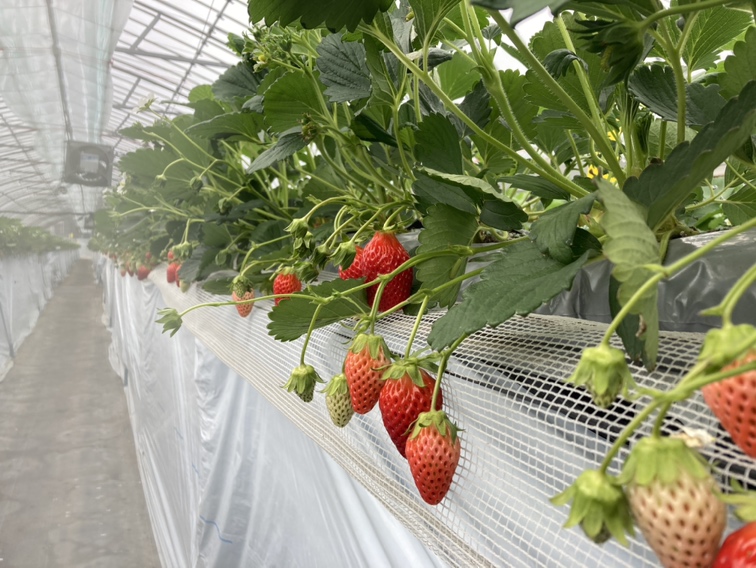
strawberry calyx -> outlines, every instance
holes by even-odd
[[[683,439],[670,437],[651,436],[643,439],[636,443],[626,461],[618,480],[622,484],[632,484],[640,486],[647,486],[657,481],[664,485],[670,485],[676,483],[685,473],[698,480],[710,478],[710,469],[708,464],[699,453],[689,447]]]
[[[349,389],[345,373],[341,373],[341,374],[334,376],[328,383],[325,388],[320,391],[325,394],[333,396],[348,395],[349,393]]]
[[[618,349],[603,343],[597,346],[585,349],[575,371],[567,381],[577,386],[584,386],[591,392],[594,401],[597,405],[605,408],[610,406],[621,392],[626,393],[628,389],[634,382],[626,361],[624,353]]]
[[[717,371],[726,365],[734,361],[756,345],[756,327],[746,324],[739,325],[725,325],[721,328],[711,330],[707,333],[698,359],[699,363],[705,364],[707,371]]]
[[[382,376],[382,380],[399,380],[408,375],[413,383],[420,388],[424,388],[425,384],[418,361],[417,359],[404,359],[395,362],[387,367]]]
[[[383,337],[378,335],[361,333],[355,336],[349,349],[352,353],[357,354],[361,353],[366,348],[368,348],[371,359],[379,359],[381,352],[382,352],[386,359],[390,361],[390,351]]]
[[[314,368],[310,365],[303,364],[298,366],[293,370],[291,375],[284,387],[288,392],[294,392],[305,402],[310,402],[313,398],[315,388],[317,384],[325,382],[320,377]]]
[[[232,292],[236,294],[240,299],[248,292],[253,291],[253,286],[251,282],[247,279],[240,275],[233,279],[232,286]]]
[[[442,437],[447,437],[448,433],[452,445],[455,444],[460,430],[457,425],[452,422],[448,417],[445,411],[441,410],[433,410],[421,413],[418,417],[410,434],[409,439],[413,439],[417,437],[424,428],[435,428]]]
[[[719,495],[720,500],[726,504],[734,507],[734,513],[737,518],[744,522],[756,522],[756,492],[746,492],[742,490],[728,495]]]
[[[634,535],[632,514],[626,495],[617,480],[604,472],[593,470],[583,472],[567,490],[551,498],[551,502],[558,507],[572,502],[569,516],[564,527],[569,528],[579,525],[587,537],[595,543],[600,544],[613,537],[625,546],[629,546],[626,534]]]

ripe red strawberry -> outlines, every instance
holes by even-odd
[[[665,568],[689,567],[709,567],[713,563],[727,519],[726,505],[714,494],[715,481],[708,470],[708,466],[698,454],[686,446],[682,439],[653,437],[642,439],[636,444],[627,460],[620,479],[627,484],[627,498],[637,525]]]
[[[339,275],[342,280],[353,279],[358,279],[363,277],[362,267],[361,264],[362,260],[363,248],[359,246],[356,246],[356,253],[352,264],[346,269],[339,268]]]
[[[382,378],[383,372],[390,362],[390,353],[382,337],[374,335],[360,334],[354,339],[345,359],[344,370],[348,384],[354,410],[359,414],[367,414],[379,400],[381,390],[385,384]]]
[[[378,231],[364,248],[360,264],[363,275],[368,282],[373,280],[380,275],[387,274],[393,271],[409,259],[409,255],[393,233]],[[410,297],[414,271],[410,268],[395,276],[387,285],[382,295],[379,306],[379,311],[386,311]],[[369,306],[373,304],[378,285],[374,285],[367,289],[367,295]]]
[[[178,287],[180,287],[181,286],[180,273],[181,264],[177,264],[176,269],[176,273],[175,282]]]
[[[728,536],[722,545],[714,563],[713,568],[753,568],[756,564],[756,522],[751,522]]]
[[[326,395],[326,405],[332,421],[336,426],[341,427],[346,426],[354,414],[348,384],[345,375],[342,373],[332,378],[328,385],[323,391]]]
[[[291,294],[296,293],[302,290],[302,284],[296,274],[290,270],[286,270],[280,273],[275,277],[273,285],[273,294]],[[279,305],[280,302],[289,298],[275,298],[275,305]]]
[[[127,272],[126,268],[122,266],[120,269],[120,275],[123,277],[125,277],[127,273]]]
[[[150,272],[150,268],[144,264],[140,264],[137,270],[137,274],[138,280],[143,280],[147,278]]]
[[[406,457],[405,446],[410,434],[410,428],[422,412],[427,412],[431,410],[431,402],[436,381],[426,370],[418,368],[415,363],[398,363],[389,368],[384,375],[385,383],[379,397],[379,404],[384,425],[401,456]],[[436,404],[436,410],[441,410],[443,403],[443,398],[440,391]]]
[[[232,292],[232,299],[236,302],[253,299],[254,297],[254,292],[250,283],[243,279],[238,279],[233,283]],[[239,314],[242,318],[246,318],[251,313],[254,303],[249,303],[247,304],[238,304],[235,306]]]
[[[406,444],[406,455],[413,478],[421,496],[428,504],[435,505],[441,502],[446,495],[450,487],[460,458],[461,442],[457,435],[458,429],[448,418],[444,411],[431,411],[420,414],[415,427]]]
[[[702,387],[702,393],[705,401],[735,442],[743,452],[752,458],[756,458],[756,371],[751,371]],[[756,361],[756,349],[753,349],[737,362],[727,366],[723,370],[735,369],[740,366]]]
[[[175,283],[177,276],[177,270],[179,265],[177,262],[173,262],[168,265],[166,272],[166,278],[168,283]]]

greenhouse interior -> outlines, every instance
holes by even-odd
[[[446,567],[756,567],[756,2],[752,0],[153,0],[0,0],[0,568],[75,567],[441,568]]]

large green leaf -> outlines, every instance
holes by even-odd
[[[752,22],[752,16],[746,12],[722,7],[705,10],[696,13],[694,23],[693,21],[683,55],[689,69],[693,70],[710,68],[715,65],[722,48],[728,44],[742,33]]]
[[[306,334],[318,304],[307,299],[299,298],[289,298],[272,309],[269,314],[270,322],[268,326],[269,334],[279,341],[292,341]],[[366,294],[364,290],[350,294],[348,297],[341,297],[328,303],[321,309],[315,328],[323,327],[351,317],[366,313],[370,310],[366,300]],[[342,280],[338,279],[307,288],[302,294],[314,297],[330,297],[334,292],[343,293],[362,284],[362,280]]]
[[[659,227],[706,177],[730,155],[737,150],[750,135],[756,126],[756,81],[752,81],[744,88],[739,97],[729,101],[712,123],[703,128],[690,143],[684,143],[675,148],[664,164],[653,164],[646,168],[639,178],[629,178],[624,187],[624,191],[632,199],[648,209],[648,225],[654,229]]]
[[[409,0],[409,3],[415,16],[415,28],[421,42],[424,41],[429,34],[434,34],[439,25],[450,10],[459,4],[460,0]]]
[[[500,150],[497,146],[476,135],[470,135],[480,155],[481,165],[485,168],[485,172],[493,175],[506,174],[514,170],[516,165],[513,159]],[[511,146],[513,138],[511,132],[505,124],[500,120],[492,120],[484,127],[484,131],[496,140]]]
[[[233,102],[237,99],[247,99],[257,94],[257,90],[266,73],[255,73],[251,65],[244,62],[240,62],[223,73],[212,86],[212,91],[217,99],[226,102]]]
[[[677,98],[676,83],[673,70],[669,66],[655,65],[647,67],[640,67],[635,70],[628,81],[628,87],[635,97],[652,111],[663,119],[669,121],[677,122]],[[719,94],[719,85],[713,85],[705,86],[698,83],[686,84],[686,124],[693,126],[703,126],[712,121],[727,102]]]
[[[462,155],[459,137],[456,129],[445,115],[438,114],[429,114],[420,124],[415,136],[416,143],[415,152],[417,159],[428,168],[451,174],[459,174],[463,173]]]
[[[594,193],[546,212],[531,226],[530,237],[542,252],[547,253],[556,260],[565,264],[570,263],[574,258],[572,247],[576,229],[580,215],[589,213],[595,200]]]
[[[511,23],[515,25],[545,8],[549,8],[554,12],[558,11],[560,7],[568,3],[569,0],[472,0],[472,4],[492,9],[498,10],[513,9],[511,19]]]
[[[320,81],[327,87],[325,93],[332,103],[348,102],[369,97],[371,93],[371,79],[366,60],[366,51],[363,43],[353,42],[343,42],[341,33],[325,37],[317,49],[319,56],[317,60],[317,67],[320,72]]]
[[[471,214],[477,214],[477,205],[483,201],[483,194],[464,189],[456,186],[433,178],[421,172],[417,172],[415,181],[412,187],[413,193],[418,203],[418,207],[421,212],[425,212],[432,206],[438,203],[446,204],[463,212]]]
[[[463,334],[470,334],[486,326],[495,327],[516,314],[528,314],[570,286],[577,272],[588,258],[588,252],[567,266],[544,255],[531,240],[527,240],[512,245],[504,250],[499,259],[490,264],[482,273],[479,282],[473,284],[464,291],[462,302],[454,306],[434,324],[427,342],[436,350],[450,345]]]
[[[513,187],[527,191],[543,199],[553,199],[568,200],[570,197],[569,193],[555,184],[540,177],[523,174],[519,174],[512,176],[500,177],[499,181],[510,184]]]
[[[481,77],[477,64],[468,57],[466,57],[459,53],[455,53],[451,59],[443,63],[437,67],[437,72],[440,84],[445,93],[453,100],[461,98],[471,92],[474,86],[480,81]]]
[[[753,80],[756,75],[756,26],[752,26],[747,32],[744,40],[736,43],[733,49],[733,55],[728,56],[724,63],[725,73],[721,76],[719,80],[722,87],[722,94],[727,98],[737,95],[745,86],[748,82]]]
[[[493,228],[505,231],[516,231],[522,229],[522,224],[528,220],[528,215],[515,203],[498,199],[487,199],[482,203],[480,214],[480,219],[481,223]]]
[[[265,117],[266,121],[275,132],[282,132],[299,125],[306,115],[314,116],[320,114],[322,110],[318,87],[301,71],[287,73],[277,80],[267,91],[264,102]]]
[[[316,2],[309,0],[249,0],[249,13],[252,24],[264,19],[266,24],[270,25],[278,21],[284,26],[299,20],[305,28],[315,28],[324,23],[330,30],[339,30],[346,26],[348,30],[353,31],[361,21],[371,22],[379,11],[386,11],[394,4],[393,0],[323,0]]]
[[[289,157],[306,146],[307,144],[302,135],[301,127],[295,127],[283,133],[273,146],[261,153],[253,162],[248,169],[246,173],[250,173],[267,168],[284,159]]]
[[[535,136],[535,128],[533,122],[539,111],[538,107],[532,103],[526,95],[525,87],[528,82],[525,76],[516,70],[500,71],[500,79],[504,90],[506,94],[513,112],[521,129],[531,138]]]
[[[195,124],[187,129],[187,133],[206,138],[226,138],[230,136],[239,136],[249,141],[260,143],[259,133],[263,130],[262,116],[256,113],[242,112],[233,112],[219,115],[206,121]]]
[[[502,195],[501,191],[493,186],[485,180],[475,177],[467,175],[449,174],[428,168],[423,168],[421,171],[434,179],[457,186],[465,190],[481,191],[490,195],[500,198]]]
[[[747,186],[728,197],[722,206],[724,212],[733,225],[740,225],[756,217],[756,189]]]
[[[613,185],[603,180],[599,180],[599,196],[604,205],[605,212],[600,223],[609,238],[604,245],[604,253],[614,265],[612,275],[620,284],[617,295],[620,306],[626,306],[633,295],[654,275],[646,266],[660,263],[660,249],[654,233],[646,224],[645,213],[639,205],[631,201],[628,196]],[[643,295],[630,311],[640,316],[639,327],[635,331],[639,338],[645,339],[644,348],[648,367],[655,365],[658,343],[659,326],[657,300],[659,289],[655,286]]]
[[[475,215],[463,212],[444,204],[431,206],[423,219],[424,228],[419,235],[420,246],[416,253],[421,254],[447,250],[452,245],[470,246],[478,230],[478,223]],[[417,278],[425,288],[434,288],[446,283],[464,273],[467,260],[463,257],[440,256],[419,264],[417,271]],[[430,300],[439,302],[442,306],[450,306],[454,304],[457,298],[460,286],[447,288]]]

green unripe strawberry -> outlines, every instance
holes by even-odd
[[[346,377],[343,373],[332,378],[328,385],[323,391],[326,395],[326,403],[332,422],[338,427],[343,427],[347,425],[354,414],[354,409],[352,404]]]
[[[292,373],[288,381],[284,387],[290,392],[295,392],[303,401],[308,403],[312,401],[316,385],[323,382],[314,368],[310,365],[299,365]]]

